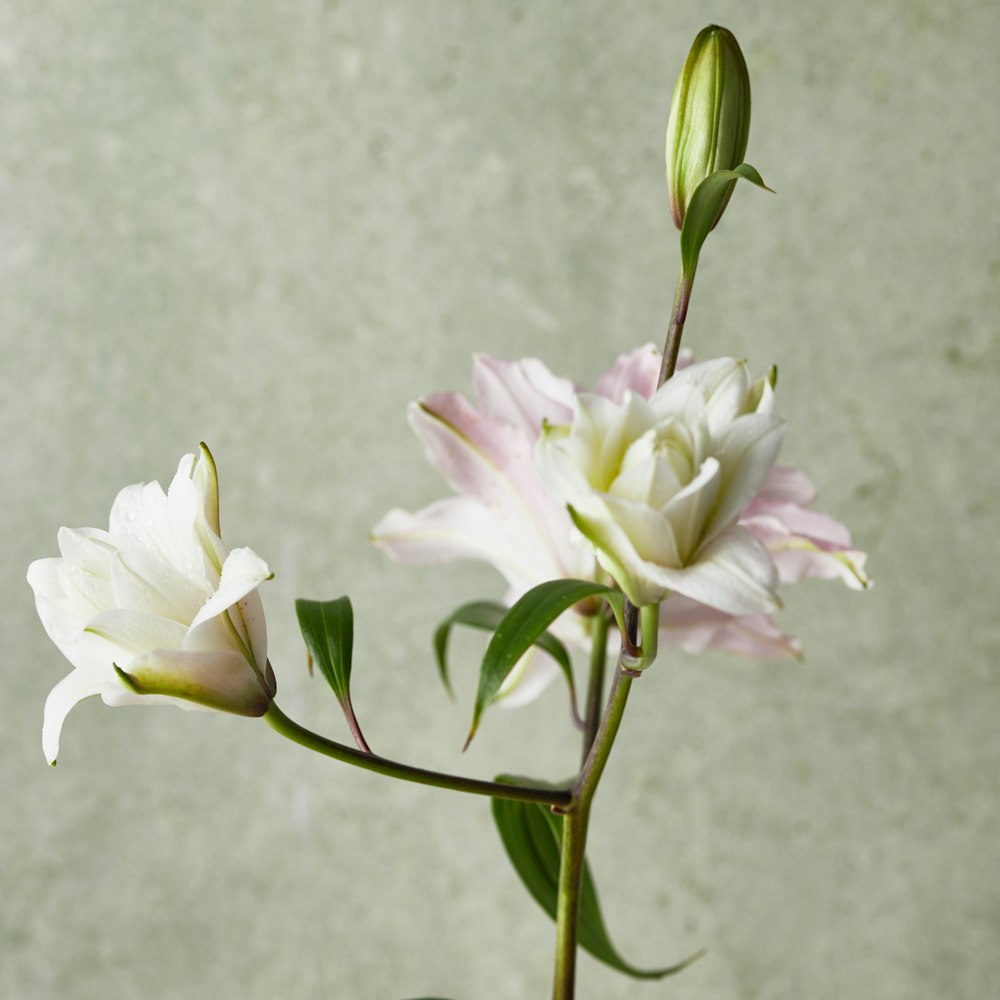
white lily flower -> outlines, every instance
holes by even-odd
[[[503,600],[508,606],[536,584],[557,578],[604,579],[592,548],[575,529],[565,506],[544,488],[532,457],[544,424],[565,424],[572,420],[577,387],[532,358],[506,362],[479,354],[473,368],[474,403],[453,392],[428,395],[410,406],[410,421],[431,462],[457,495],[438,500],[420,511],[391,510],[375,527],[372,537],[393,559],[408,565],[425,565],[470,558],[492,564],[509,585]],[[783,584],[811,577],[843,579],[850,587],[868,586],[863,553],[853,550],[849,530],[833,518],[810,508],[817,494],[802,470],[775,465],[737,522],[765,546]],[[716,649],[766,659],[801,657],[801,645],[764,614],[729,614],[673,591],[661,607],[659,643],[697,654]],[[622,355],[595,383],[595,393],[621,405],[629,391],[649,401],[656,394],[661,357],[658,347],[648,344]],[[532,700],[560,671],[549,655],[533,647],[515,667],[501,691],[504,706],[516,706]],[[572,608],[554,623],[551,630],[572,648],[587,649],[590,632],[587,618]],[[761,379],[743,404],[765,409],[773,404],[773,395]],[[726,381],[716,379],[718,394],[711,392],[715,420],[723,419]],[[673,380],[678,381],[694,359],[683,350]]]
[[[166,494],[157,482],[128,486],[119,493],[111,509],[109,530],[61,528],[58,537],[61,556],[33,561],[27,575],[43,627],[74,668],[49,694],[44,710],[43,749],[49,763],[55,763],[64,718],[81,699],[99,694],[107,705],[171,703],[184,708],[211,708],[248,716],[262,716],[276,693],[275,679],[267,660],[266,627],[257,587],[272,575],[264,561],[248,548],[227,549],[220,537],[218,483],[215,462],[204,444],[198,456],[185,455]]]
[[[749,615],[773,610],[780,605],[775,594],[779,574],[764,545],[736,521],[765,481],[777,455],[784,432],[783,419],[773,412],[773,390],[767,377],[751,383],[746,363],[727,357],[683,368],[648,400],[628,391],[619,405],[601,395],[580,394],[574,399],[574,417],[570,425],[545,427],[536,447],[536,465],[549,490],[566,504],[576,526],[594,548],[600,565],[613,577],[634,605],[658,604],[672,591],[729,614]]]

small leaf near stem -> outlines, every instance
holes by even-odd
[[[553,580],[536,586],[521,597],[507,612],[497,626],[483,658],[471,726],[463,749],[467,749],[477,730],[484,712],[494,701],[504,681],[518,661],[555,619],[574,604],[591,597],[599,597],[608,603],[617,617],[621,615],[623,596],[620,591],[592,581],[570,580]]]
[[[773,192],[765,183],[756,169],[748,163],[742,163],[733,169],[717,170],[703,179],[695,190],[685,215],[680,237],[681,262],[684,275],[693,282],[702,245],[715,225],[736,181],[743,178],[763,189]]]
[[[494,821],[506,852],[514,868],[528,892],[550,917],[556,918],[559,905],[560,845],[564,836],[565,824],[571,820],[538,805],[493,798],[492,807]],[[579,943],[582,948],[601,961],[618,971],[639,979],[657,979],[678,970],[676,966],[653,969],[644,969],[633,965],[623,958],[612,943],[601,909],[596,886],[590,866],[584,861],[579,886]],[[499,782],[524,780],[502,775],[495,779]]]
[[[450,696],[454,696],[448,672],[448,645],[451,632],[455,624],[495,632],[509,611],[507,605],[491,601],[473,601],[459,607],[440,623],[434,634],[434,648],[440,677]],[[564,644],[549,631],[544,631],[534,639],[533,645],[545,652],[557,663],[567,683],[571,718],[577,727],[583,729],[584,723],[578,713],[575,680],[570,656]]]
[[[349,598],[345,596],[329,601],[297,599],[295,607],[300,627],[311,661],[317,665],[333,691],[342,710],[353,738],[363,752],[371,753],[354,712],[350,692],[353,646],[353,609]]]
[[[768,191],[773,190],[765,184],[757,170],[749,164],[741,163],[733,170],[717,170],[703,179],[695,190],[685,213],[680,235],[681,265],[657,386],[662,386],[672,375],[675,369],[695,276],[702,246],[715,225],[731,194],[736,181],[742,178]]]

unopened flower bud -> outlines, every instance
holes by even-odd
[[[680,229],[692,195],[704,178],[717,170],[733,169],[741,163],[747,147],[751,107],[750,83],[746,63],[734,35],[726,28],[710,25],[697,34],[674,91],[666,137],[666,164],[671,210],[675,224]],[[724,210],[728,195],[718,215]]]

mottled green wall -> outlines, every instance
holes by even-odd
[[[803,666],[673,657],[640,681],[595,811],[592,850],[611,928],[630,957],[650,964],[708,946],[709,956],[674,982],[637,986],[582,958],[582,998],[984,1000],[1000,978],[998,622],[992,590],[997,559],[998,203],[997,5],[988,2],[696,3],[662,2],[189,2],[3,0],[0,4],[0,430],[4,439],[2,625],[0,995],[18,1000],[222,997],[384,1000],[422,994],[505,1000],[547,996],[552,930],[500,856],[485,803],[383,781],[310,756],[250,720],[84,703],[68,719],[59,769],[45,768],[39,742],[42,701],[67,667],[40,629],[23,576],[28,561],[53,552],[58,525],[101,525],[120,485],[171,475],[179,455],[207,439],[221,465],[225,535],[264,554],[278,576],[263,589],[282,707],[322,730],[341,730],[331,698],[305,672],[291,599],[351,592],[362,627],[355,694],[370,740],[386,753],[435,767],[564,776],[576,761],[557,690],[518,713],[490,715],[474,748],[460,758],[476,644],[469,640],[457,706],[435,684],[427,645],[431,623],[469,594],[498,595],[499,580],[484,567],[439,574],[390,567],[365,537],[390,505],[418,506],[443,493],[404,422],[406,400],[436,388],[469,389],[470,353],[539,357],[586,384],[622,349],[663,335],[678,257],[662,179],[661,145],[672,84],[695,31],[713,19],[737,32],[753,75],[754,115],[748,155],[779,195],[739,190],[704,256],[686,336],[700,356],[730,353],[781,366],[780,402],[791,423],[784,456],[810,469],[827,509],[851,524],[878,583],[868,596],[817,583],[790,593],[781,622],[809,651]]]

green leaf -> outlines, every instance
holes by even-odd
[[[685,213],[680,238],[682,265],[685,278],[689,283],[693,281],[702,245],[716,223],[737,180],[745,179],[766,190],[771,191],[754,167],[743,162],[733,170],[717,170],[703,179],[694,191]]]
[[[552,813],[548,807],[505,799],[493,798],[492,804],[493,817],[505,849],[518,875],[530,894],[552,919],[556,920],[561,839],[563,818]],[[578,945],[601,961],[620,972],[639,979],[659,979],[679,972],[702,955],[702,951],[677,964],[657,969],[641,969],[626,961],[612,943],[601,912],[597,892],[589,865],[585,862],[582,880],[578,929]],[[502,775],[494,779],[499,782],[524,784],[525,779]]]
[[[352,662],[353,636],[353,612],[350,600],[347,595],[333,600],[324,602],[311,600],[298,599],[295,606],[301,632],[313,661],[318,665],[341,705],[350,705],[349,686]]]
[[[623,599],[620,593],[602,584],[576,580],[557,580],[544,583],[527,592],[506,613],[495,627],[494,634],[483,658],[471,727],[465,745],[466,749],[475,734],[484,711],[495,699],[504,681],[516,664],[532,645],[542,645],[541,638],[551,623],[563,612],[573,605],[589,597],[600,596],[621,608]]]
[[[452,627],[457,624],[494,632],[509,610],[506,605],[490,601],[474,601],[459,607],[437,627],[434,637],[434,646],[440,677],[449,694],[454,694],[448,674],[447,657],[447,647]],[[576,707],[576,689],[570,656],[563,643],[550,632],[544,631],[534,640],[534,645],[545,651],[556,661],[563,673],[569,689],[571,705],[574,718],[578,718]]]

